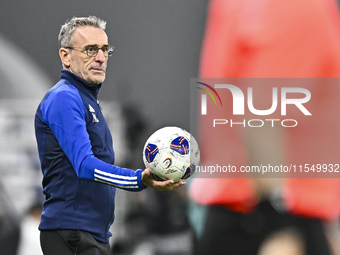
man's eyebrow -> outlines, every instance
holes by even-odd
[[[89,45],[84,46],[86,47],[98,47],[99,48],[98,44],[93,44]],[[106,44],[101,47],[110,47],[110,45],[108,44]]]

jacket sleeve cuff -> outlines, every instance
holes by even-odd
[[[146,189],[148,187],[144,186],[144,184],[142,182],[142,174],[144,170],[140,169],[138,169],[136,170],[137,174],[137,179],[138,185],[140,188],[140,190]]]

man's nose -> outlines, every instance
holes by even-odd
[[[106,58],[102,50],[103,49],[99,49],[97,54],[95,58],[95,60],[101,62],[105,62]]]

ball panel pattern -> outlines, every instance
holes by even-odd
[[[189,153],[189,144],[188,140],[184,137],[182,136],[180,136],[171,141],[170,148],[178,153],[182,155],[185,155]]]
[[[145,156],[148,163],[149,163],[153,162],[156,156],[159,151],[158,147],[157,146],[157,145],[149,143],[146,147],[145,150]]]

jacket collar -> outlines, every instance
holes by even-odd
[[[61,73],[61,79],[64,79],[68,81],[70,85],[72,85],[75,87],[80,91],[85,94],[88,94],[92,96],[96,99],[100,89],[102,85],[102,83],[101,83],[97,85],[91,85],[76,75],[71,72],[66,70],[62,70]]]

